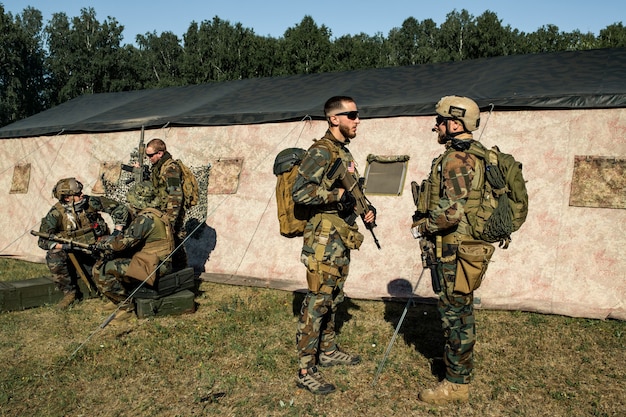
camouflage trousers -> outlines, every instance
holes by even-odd
[[[302,303],[299,321],[297,326],[296,343],[298,352],[300,369],[305,369],[315,366],[318,352],[329,352],[337,349],[335,329],[335,318],[338,306],[345,299],[343,290],[349,267],[341,267],[341,276],[337,277],[329,274],[322,274],[323,276],[318,278],[324,283],[317,292],[309,290]],[[307,270],[308,275],[315,274]],[[308,280],[316,278],[307,277]]]
[[[61,249],[51,249],[46,254],[46,263],[51,273],[51,279],[63,293],[75,293],[77,290],[75,268],[70,259],[67,252]],[[92,265],[94,261],[89,255],[78,252],[74,254],[78,262],[83,265]]]
[[[471,383],[473,367],[473,350],[476,338],[476,333],[473,306],[473,293],[466,295],[453,292],[457,265],[454,260],[453,262],[439,262],[438,267],[441,273],[439,277],[442,291],[439,295],[438,308],[442,322],[445,341],[444,352],[444,361],[446,369],[446,379],[454,383],[464,384]],[[444,243],[442,250],[443,259],[456,254],[457,245],[449,245]]]
[[[137,287],[142,282],[126,276],[126,273],[131,262],[131,258],[115,258],[108,260],[99,260],[93,268],[93,279],[100,293],[116,303],[124,301],[130,293],[129,290]],[[166,275],[172,272],[172,266],[171,262],[165,262],[160,266],[156,277]]]
[[[124,280],[130,281],[124,277],[131,260],[128,258],[118,258],[110,260],[100,260],[93,266],[93,280],[100,293],[105,296],[116,304],[125,300],[128,294],[127,290],[123,284]]]

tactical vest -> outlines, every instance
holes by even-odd
[[[91,244],[96,242],[97,238],[109,234],[108,226],[98,211],[94,210],[88,203],[85,210],[82,210],[77,213],[70,209],[69,206],[57,202],[54,207],[58,210],[61,215],[61,226],[62,230],[56,233],[61,237],[75,240],[82,243]]]
[[[154,221],[154,229],[146,241],[140,252],[152,254],[156,254],[162,262],[174,249],[175,247],[171,225],[166,214],[154,208],[144,208],[138,215],[144,215]],[[162,221],[155,221],[155,217]]]
[[[343,164],[347,166],[347,164],[354,161],[352,154],[346,150],[346,148],[335,143],[327,135],[316,141],[310,148],[325,148],[330,154],[330,162],[327,166],[327,170],[334,164],[337,158],[341,158]],[[334,180],[328,179],[325,171],[322,184],[327,190],[332,189]],[[358,173],[355,166],[355,170],[352,175],[356,176],[357,182],[359,177]]]

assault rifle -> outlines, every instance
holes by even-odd
[[[135,165],[122,164],[121,167],[124,171],[131,172],[133,173],[133,178],[127,180],[126,184],[130,184],[132,182],[138,183],[145,180],[149,180],[150,176],[148,166],[144,164],[145,155],[146,155],[145,149],[146,149],[144,142],[144,127],[142,124],[141,130],[141,134],[140,139],[137,150],[137,161]]]
[[[39,232],[31,229],[30,233],[35,236],[40,237],[55,242],[70,245],[70,248],[74,248],[90,255],[94,255],[93,245],[86,244],[72,239],[65,238],[51,234]],[[68,256],[75,268],[78,274],[86,286],[89,292],[93,292],[90,280],[87,276],[82,266],[72,251],[68,252]]]
[[[354,213],[346,220],[347,223],[353,225],[356,220],[356,216],[360,216],[363,220],[367,212],[374,208],[364,194],[360,183],[354,176],[347,172],[346,168],[342,162],[342,158],[337,158],[327,174],[327,178],[339,180],[343,186],[346,192],[350,192],[356,201]],[[364,225],[371,233],[378,249],[381,249],[379,242],[374,233],[373,229],[376,225],[375,222],[367,223],[364,220]]]
[[[414,233],[414,238],[419,238],[419,242],[421,251],[422,267],[430,269],[432,290],[436,293],[441,292],[441,287],[438,274],[437,261],[435,251],[435,244],[424,236]],[[430,193],[427,181],[425,179],[419,186],[414,180],[411,185],[414,202],[417,208],[412,217],[414,224],[428,216],[428,209]]]
[[[88,244],[81,242],[68,238],[61,237],[54,234],[51,234],[39,232],[31,229],[30,233],[35,236],[43,238],[58,243],[70,245],[71,248],[92,255],[94,254],[93,249],[93,245]]]

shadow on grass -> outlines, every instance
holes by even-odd
[[[445,373],[442,359],[443,355],[443,348],[445,341],[438,310],[437,311],[436,299],[419,297],[412,294],[413,290],[411,283],[407,280],[401,278],[391,281],[388,285],[388,292],[390,296],[382,298],[385,305],[384,318],[395,331],[405,310],[406,314],[398,331],[398,337],[402,337],[407,345],[412,346],[430,362],[432,374],[442,379]]]
[[[443,380],[445,372],[442,359],[443,355],[444,338],[439,315],[436,304],[436,299],[411,296],[413,289],[410,282],[405,279],[395,279],[388,284],[389,297],[383,297],[384,309],[384,318],[395,331],[406,307],[407,312],[398,332],[398,337],[402,337],[407,345],[414,347],[414,349],[430,361],[432,374]],[[350,298],[346,297],[343,303],[339,305],[336,317],[336,332],[340,334],[343,324],[351,320],[353,316],[352,311],[359,310],[360,306],[354,303]],[[295,317],[299,317],[302,303],[306,295],[306,290],[293,291],[292,312]]]

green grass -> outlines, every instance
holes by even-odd
[[[45,264],[13,260],[14,259],[0,257],[0,281],[15,281],[45,276],[49,276],[50,272]]]
[[[0,416],[287,416],[515,416],[623,416],[626,408],[624,322],[592,320],[518,312],[478,310],[475,374],[470,404],[435,407],[417,402],[417,391],[436,384],[441,371],[440,361],[442,337],[437,313],[433,304],[412,305],[375,387],[371,385],[405,305],[401,302],[383,302],[346,299],[339,314],[339,341],[346,350],[361,354],[363,363],[354,367],[323,368],[323,374],[339,388],[329,396],[314,396],[294,386],[297,365],[295,335],[298,308],[303,294],[275,290],[201,283],[195,314],[135,320],[97,330],[109,313],[102,311],[103,300],[90,298],[61,313],[50,306],[0,314]],[[19,268],[9,265],[14,273],[20,273]]]

